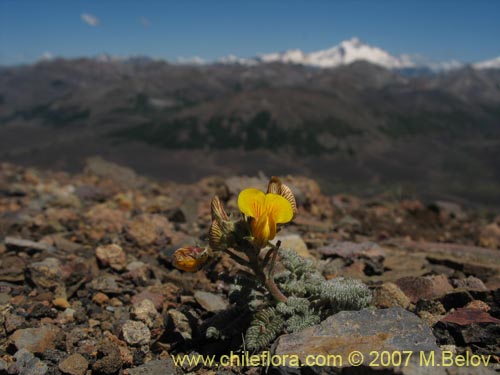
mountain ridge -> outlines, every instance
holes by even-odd
[[[392,184],[401,184],[410,188],[430,190],[451,189],[458,195],[497,200],[500,186],[500,165],[494,156],[500,152],[500,70],[479,70],[468,67],[438,74],[412,77],[361,60],[331,69],[318,69],[300,65],[274,62],[249,66],[236,64],[178,65],[156,60],[114,61],[102,62],[91,59],[66,60],[56,59],[34,65],[4,69],[0,77],[0,159],[30,165],[36,161],[39,165],[77,170],[86,157],[99,154],[156,177],[193,181],[207,173],[256,173],[261,167],[274,174],[304,173],[322,180],[327,191],[338,191],[342,188],[383,189]]]

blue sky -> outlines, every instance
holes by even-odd
[[[344,0],[340,1],[298,0],[281,1],[273,0],[164,0],[51,0],[0,0],[0,63],[9,65],[36,61],[44,54],[67,57],[94,56],[104,53],[123,56],[142,55],[173,60],[182,57],[188,58],[195,56],[210,60],[230,54],[248,57],[263,53],[299,48],[307,52],[328,48],[355,35],[365,42],[383,48],[395,55],[404,54],[421,55],[436,61],[453,60],[472,62],[500,56],[500,1],[494,0],[419,0],[368,0],[364,1]]]

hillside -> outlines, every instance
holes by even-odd
[[[360,61],[332,69],[318,69],[299,65],[275,63],[252,65],[224,64],[189,66],[137,58],[121,61],[99,61],[91,59],[45,61],[32,66],[2,68],[0,74],[0,159],[23,164],[78,170],[86,157],[98,154],[135,168],[148,175],[182,181],[193,181],[208,174],[256,173],[260,170],[270,173],[300,173],[317,178],[327,192],[347,190],[368,194],[389,189],[404,194],[449,196],[466,201],[499,204],[500,166],[497,155],[500,150],[500,70],[464,68],[440,74],[409,75]]]

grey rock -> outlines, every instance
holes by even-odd
[[[6,371],[7,371],[7,363],[3,360],[0,357],[0,373],[2,373]]]
[[[109,340],[104,340],[100,346],[98,351],[101,358],[94,363],[92,367],[94,373],[115,374],[121,367],[123,363],[118,345],[114,343]]]
[[[119,271],[125,269],[127,259],[124,250],[119,245],[115,244],[110,244],[97,247],[96,252],[96,256],[101,264],[104,266],[109,266],[113,269]]]
[[[148,344],[151,339],[151,333],[148,327],[142,322],[129,320],[125,322],[122,328],[123,337],[126,342],[131,345],[143,345]]]
[[[88,361],[80,354],[76,353],[71,355],[64,360],[59,364],[59,368],[63,373],[71,375],[83,375],[86,373],[88,366]]]
[[[58,327],[50,325],[46,325],[36,328],[20,329],[14,332],[11,337],[12,341],[18,349],[25,349],[34,353],[43,353],[46,349],[55,349],[57,338],[61,331]]]
[[[136,174],[135,171],[130,168],[122,166],[106,160],[98,156],[94,157],[91,157],[86,160],[85,171],[86,173],[95,175],[102,178],[108,178],[125,188],[138,188],[144,180]]]
[[[48,371],[48,366],[39,359],[35,357],[32,353],[25,349],[21,349],[14,354],[14,357],[16,361],[14,364],[9,367],[9,373],[15,373],[19,375],[45,375]]]
[[[37,242],[29,240],[16,238],[12,237],[6,237],[4,240],[5,246],[9,249],[26,249],[42,251],[52,252],[56,251],[54,247],[46,243],[42,242]]]
[[[131,311],[134,318],[143,322],[150,328],[153,326],[154,321],[158,318],[159,314],[155,307],[154,303],[148,299],[144,299],[139,302],[134,304]]]
[[[173,309],[168,311],[169,320],[170,319],[174,326],[176,331],[186,340],[190,340],[192,337],[192,329],[190,325],[188,317],[180,311]]]
[[[172,360],[154,360],[147,363],[143,365],[128,370],[128,375],[153,375],[176,374],[177,370]]]
[[[339,242],[335,242],[326,246],[319,248],[318,252],[326,256],[341,257],[341,258],[350,260],[359,259],[365,263],[365,274],[381,274],[384,270],[384,260],[386,255],[384,249],[374,242],[368,242],[357,243],[346,241],[341,241]]]
[[[344,359],[348,358],[349,353],[355,351],[362,352],[365,358],[363,364],[368,365],[371,352],[410,350],[416,352],[439,351],[436,341],[431,329],[415,315],[399,307],[382,310],[374,310],[366,309],[358,311],[343,311],[328,318],[320,324],[305,329],[297,333],[283,335],[278,339],[275,351],[277,355],[296,354],[303,363],[308,355],[315,354],[332,354],[339,355]],[[345,360],[336,367],[345,367],[350,366]]]
[[[61,268],[61,262],[56,258],[49,257],[40,262],[36,262],[32,263],[29,267],[31,274],[31,278],[34,283],[38,286],[42,288],[51,288],[59,286],[63,282],[61,278],[62,271]]]
[[[214,312],[226,309],[228,307],[228,303],[219,295],[208,292],[201,291],[197,291],[194,295],[197,302],[207,311]]]
[[[117,282],[117,278],[113,276],[109,275],[103,275],[93,279],[90,283],[90,288],[108,294],[108,293],[115,294],[122,292],[122,290]]]

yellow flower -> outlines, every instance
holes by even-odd
[[[265,194],[261,191],[253,188],[243,190],[239,195],[238,200],[238,206],[240,210],[245,216],[253,218],[250,223],[251,232],[255,246],[261,248],[267,245],[268,241],[275,237],[277,229],[277,224],[283,224],[292,220],[294,213],[291,203],[286,199],[280,195],[272,193]]]
[[[184,271],[191,272],[196,272],[205,264],[208,259],[210,254],[209,249],[205,248],[201,248],[192,246],[188,246],[176,250],[173,256],[172,264],[177,268]]]

